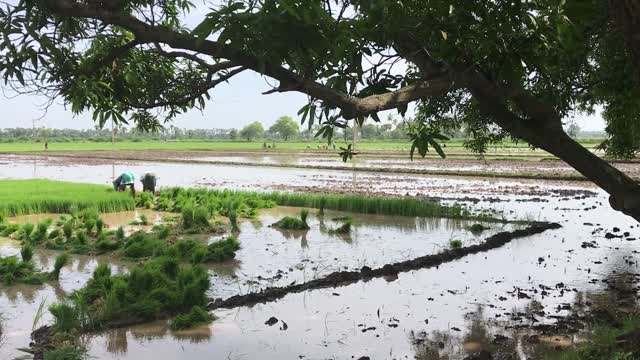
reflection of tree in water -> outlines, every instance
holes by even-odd
[[[300,239],[301,245],[302,248],[305,249],[309,247],[307,236],[307,235],[309,231],[307,230],[291,230],[281,229],[273,227],[273,229],[277,230],[285,239],[290,240],[296,240]]]
[[[105,333],[106,339],[106,347],[108,352],[112,354],[121,355],[126,353],[128,349],[128,341],[127,336],[128,328],[118,328],[116,329],[110,330]]]
[[[264,224],[260,221],[256,219],[250,221],[250,224],[253,226],[254,230],[258,231],[262,229],[264,226]]]
[[[0,286],[0,295],[5,297],[13,304],[20,302],[32,302],[39,298],[39,292],[44,289],[44,285],[35,285],[18,284],[10,286]]]

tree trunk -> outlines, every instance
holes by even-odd
[[[561,119],[551,106],[541,103],[525,94],[518,94],[512,97],[530,118],[523,119],[514,114],[506,104],[508,99],[504,96],[504,90],[494,85],[481,75],[476,72],[467,78],[468,87],[473,95],[479,102],[481,111],[508,132],[517,137],[560,158],[594,183],[610,194],[609,200],[612,207],[640,221],[640,185],[628,176],[572,139],[563,129]]]

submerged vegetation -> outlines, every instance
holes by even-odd
[[[309,230],[310,228],[307,222],[307,219],[309,212],[307,209],[302,209],[300,212],[300,219],[289,216],[283,218],[277,222],[271,225],[272,227],[283,230]]]
[[[43,213],[68,213],[75,209],[80,210],[88,208],[94,208],[101,212],[112,212],[133,210],[136,206],[134,201],[128,193],[119,193],[106,186],[44,180],[0,180],[0,212],[9,216]]]

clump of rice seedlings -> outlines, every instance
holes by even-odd
[[[200,206],[194,206],[188,205],[183,207],[181,211],[182,219],[182,226],[184,229],[194,231],[208,229],[210,228],[209,218],[209,214],[208,210],[204,207]]]
[[[161,224],[153,227],[152,231],[159,239],[164,240],[168,239],[171,234],[171,227],[163,224]]]
[[[149,220],[147,216],[141,213],[139,223],[142,225],[149,225]]]
[[[467,228],[469,231],[475,235],[479,235],[480,234],[486,230],[490,229],[489,227],[485,227],[485,226],[479,223],[475,223]]]
[[[240,249],[240,244],[238,240],[234,237],[230,237],[225,239],[214,242],[208,245],[207,249],[208,251],[208,261],[219,262],[235,258],[235,252]]]
[[[96,221],[95,225],[96,229],[96,235],[98,236],[102,234],[104,227],[104,221],[100,218],[99,217]]]
[[[28,262],[32,260],[34,251],[33,247],[30,243],[26,243],[22,246],[21,251],[21,257],[23,262]]]
[[[238,223],[237,214],[236,210],[235,209],[231,209],[230,211],[229,209],[228,216],[229,220],[232,227],[232,231],[235,232],[239,232],[240,230]]]
[[[69,303],[64,302],[62,303],[56,303],[49,306],[49,312],[53,315],[54,321],[54,326],[57,331],[67,332],[77,328],[79,324],[78,315],[76,309],[73,305]]]
[[[65,253],[62,253],[56,257],[54,264],[54,268],[50,274],[49,273],[49,278],[52,280],[58,280],[61,269],[68,263],[69,259],[69,255]]]
[[[19,231],[20,231],[21,227],[19,224],[0,224],[0,235],[5,237],[10,236],[14,234]]]
[[[174,331],[190,329],[199,326],[208,324],[212,322],[215,318],[200,306],[194,306],[188,313],[177,315],[170,323],[170,329]]]
[[[455,239],[449,241],[449,245],[451,249],[461,249],[463,244],[461,240]]]
[[[32,261],[21,261],[15,256],[10,257],[0,257],[0,281],[4,282],[7,285],[11,285],[15,283],[21,283],[37,285],[42,284],[46,278],[45,274],[36,271]]]
[[[154,197],[153,199],[153,194],[149,192],[140,192],[136,194],[135,203],[136,201],[136,206],[139,207],[150,209],[153,207]]]
[[[24,238],[25,240],[29,240],[34,243],[38,243],[46,239],[47,237],[47,232],[52,222],[51,218],[46,220],[41,222],[37,224],[37,226],[32,231],[28,237]]]
[[[347,220],[340,226],[334,229],[330,229],[328,233],[335,234],[349,234],[351,231],[352,226],[352,222],[351,220]]]
[[[110,187],[98,185],[72,183],[37,179],[39,180],[0,180],[0,212],[12,216],[43,213],[73,213],[83,209],[94,208],[101,212],[110,212],[135,210],[135,201],[127,194],[113,191]]]
[[[148,235],[141,231],[139,231],[131,235],[126,241],[123,248],[123,252],[124,256],[132,258],[145,258],[163,255],[167,247],[164,241]]]
[[[284,230],[306,230],[310,229],[306,221],[308,214],[308,209],[302,209],[300,213],[300,219],[288,216],[283,218],[277,222],[271,225],[273,227]]]
[[[319,210],[318,215],[320,216],[324,216],[324,211],[326,203],[326,199],[322,198],[319,203]]]
[[[68,240],[70,240],[73,234],[74,224],[74,220],[72,219],[68,219],[64,224],[62,229],[65,236]]]
[[[96,249],[100,251],[101,252],[107,252],[116,250],[121,247],[122,242],[114,240],[109,239],[106,234],[102,233],[98,237],[95,244]]]
[[[58,228],[55,228],[50,233],[49,232],[48,239],[53,239],[64,236],[63,235],[63,231]]]
[[[31,223],[24,223],[17,234],[16,238],[20,240],[29,240],[29,238],[33,232],[35,227],[35,225]]]
[[[116,239],[119,241],[123,241],[125,238],[125,234],[124,229],[123,227],[119,227],[116,232]]]
[[[77,346],[73,345],[65,346],[51,350],[46,351],[43,356],[43,360],[80,360],[85,359],[85,351]]]
[[[113,275],[107,267],[101,266],[94,272],[93,276],[84,287],[76,291],[68,300],[73,310],[64,309],[64,314],[75,315],[75,321],[64,321],[63,329],[90,330],[106,326],[110,323],[128,321],[143,321],[173,314],[183,313],[197,306],[204,307],[207,302],[206,292],[210,285],[207,270],[201,267],[181,267],[176,259],[165,257],[161,257],[147,261],[143,265],[135,267],[127,274]],[[83,321],[83,314],[90,314],[92,321]],[[63,310],[55,308],[59,315]]]

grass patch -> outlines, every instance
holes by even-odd
[[[307,209],[302,209],[300,213],[300,218],[296,218],[289,216],[283,218],[277,222],[271,225],[272,227],[283,230],[309,230],[310,228],[307,223],[308,211]]]
[[[116,192],[106,186],[44,180],[0,180],[0,212],[10,216],[44,213],[69,213],[73,210],[80,210],[88,208],[94,208],[101,212],[109,212],[126,211],[135,209],[135,201],[129,194]]]

